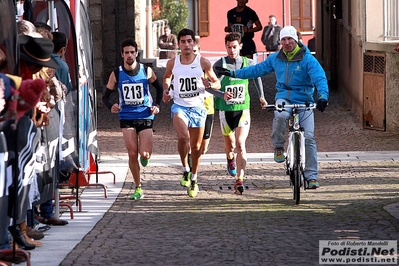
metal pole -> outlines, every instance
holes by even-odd
[[[58,175],[57,177],[53,177],[53,181],[54,199],[55,203],[54,204],[54,217],[57,219],[59,219],[59,196],[58,179]],[[47,5],[48,11],[49,23],[52,29],[52,31],[55,31],[55,27],[54,20],[55,22],[54,13],[54,0],[48,0],[48,4]],[[56,164],[59,164],[59,156],[57,156]]]
[[[48,0],[48,10],[49,22],[51,27],[53,31],[55,30],[54,25],[55,27],[54,22],[55,20],[53,10],[54,12],[54,0]]]
[[[148,58],[153,57],[152,38],[152,9],[151,0],[146,0],[146,58]]]

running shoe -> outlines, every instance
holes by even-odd
[[[149,159],[145,159],[142,157],[140,157],[140,162],[143,167],[146,167],[148,165],[149,161]]]
[[[275,148],[274,151],[274,158],[275,162],[280,163],[284,162],[285,159],[284,154],[284,149],[282,148]]]
[[[183,187],[189,187],[191,182],[191,172],[187,172],[185,171],[182,178],[180,182],[180,185]]]
[[[234,186],[234,191],[235,189],[234,193],[239,195],[243,195],[242,194],[244,190],[244,186],[243,181],[242,179],[237,179]]]
[[[308,189],[314,189],[319,188],[319,184],[317,180],[313,179],[311,180],[309,180],[308,185]]]
[[[144,197],[144,195],[143,191],[141,187],[137,187],[136,186],[135,191],[130,197],[131,200],[135,200],[140,199]]]
[[[187,194],[191,197],[193,198],[196,197],[199,191],[199,187],[198,186],[197,181],[195,181],[191,180],[191,184],[189,186],[187,190]]]
[[[232,176],[236,176],[237,173],[236,168],[236,160],[234,155],[232,159],[227,158],[227,167],[228,173]]]

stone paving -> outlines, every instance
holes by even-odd
[[[220,191],[219,187],[232,183],[232,179],[227,177],[224,165],[209,165],[201,167],[200,192],[197,198],[193,199],[188,197],[185,190],[179,186],[180,168],[146,167],[143,178],[146,196],[142,201],[131,201],[127,198],[132,192],[132,176],[129,174],[119,197],[104,217],[73,251],[68,255],[61,265],[259,265],[318,265],[318,240],[358,239],[395,240],[399,237],[399,221],[384,210],[383,206],[397,202],[399,185],[397,178],[399,162],[324,163],[320,165],[321,189],[303,192],[301,204],[296,206],[291,198],[291,190],[288,186],[287,178],[282,172],[281,165],[273,164],[254,164],[249,167],[246,182],[249,187],[242,196],[235,195],[230,191]]]
[[[399,151],[399,132],[386,132],[374,130],[364,130],[362,126],[362,121],[359,121],[347,106],[343,105],[340,97],[337,91],[331,91],[330,96],[329,105],[323,113],[315,111],[315,134],[319,152],[352,151]],[[248,153],[257,153],[272,152],[273,148],[270,138],[273,112],[261,110],[259,103],[257,94],[252,81],[250,82],[251,108],[251,127],[246,145]],[[103,108],[100,100],[98,111],[98,127],[99,147],[102,155],[126,155],[118,119],[116,114],[112,114],[105,108]],[[154,155],[161,154],[177,154],[176,135],[170,117],[170,103],[161,103],[161,111],[154,123],[154,146],[153,151]],[[213,132],[209,154],[219,153],[223,153],[223,139],[220,132],[219,118],[216,113]],[[274,103],[274,88],[275,80],[273,75],[262,78],[266,100],[270,103]],[[157,70],[159,79],[162,81],[162,70]],[[117,101],[117,95],[113,98]],[[101,99],[101,93],[98,98]]]
[[[200,194],[194,199],[188,197],[185,189],[179,186],[181,171],[180,166],[148,166],[142,170],[143,186],[146,198],[137,202],[127,199],[133,190],[133,181],[130,171],[127,176],[122,191],[108,212],[64,260],[60,265],[277,265],[319,265],[319,240],[361,239],[395,240],[399,238],[399,221],[383,208],[399,201],[399,182],[398,177],[399,161],[390,159],[381,161],[324,162],[319,164],[321,188],[314,190],[308,190],[302,194],[301,205],[295,205],[292,199],[292,192],[282,164],[270,163],[247,164],[245,184],[249,187],[240,197],[227,188],[233,184],[233,179],[227,175],[225,164],[208,164],[200,166],[199,180]],[[332,92],[330,104],[324,113],[316,112],[316,136],[319,152],[350,151],[399,151],[399,134],[361,129],[361,124],[346,106],[341,105],[338,92]],[[100,106],[98,131],[101,154],[126,156],[117,118]],[[258,109],[258,102],[252,101],[252,117],[251,132],[247,142],[247,148],[250,153],[270,153],[272,149],[269,137],[272,114]],[[154,126],[154,156],[177,153],[175,134],[170,121],[170,105],[164,104]],[[222,153],[222,141],[218,120],[216,116],[209,154]],[[265,91],[272,90],[273,77],[264,78]],[[268,102],[273,102],[272,92],[266,94]]]

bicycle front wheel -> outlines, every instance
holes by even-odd
[[[294,199],[296,204],[299,204],[300,200],[300,195],[301,179],[300,158],[300,141],[299,134],[294,134],[293,138],[294,144],[293,143],[294,151],[294,155],[293,176],[294,181],[293,188]]]

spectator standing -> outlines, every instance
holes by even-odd
[[[241,56],[245,56],[249,58],[253,58],[253,54],[257,53],[255,42],[253,41],[254,33],[262,30],[262,25],[257,14],[254,10],[247,6],[248,0],[237,0],[237,6],[227,12],[227,20],[228,26],[225,27],[225,32],[237,32],[241,34],[242,42],[242,48],[240,54]]]
[[[55,75],[60,82],[65,85],[67,89],[67,93],[68,93],[72,90],[72,85],[70,75],[69,67],[65,61],[64,62],[64,57],[67,49],[68,41],[65,34],[61,32],[52,32],[53,38],[54,49],[53,53],[53,57],[58,64],[59,64],[60,68],[56,69]]]
[[[0,73],[0,111],[2,115],[6,112],[7,108],[6,103],[6,97],[10,98],[10,94],[7,90],[7,85],[9,85],[5,79],[3,72],[7,66],[7,56],[5,52],[0,48],[0,70],[2,73]],[[8,226],[10,222],[10,218],[7,214],[7,208],[2,208],[2,215],[0,223],[2,225],[0,228],[0,251],[5,250],[11,250],[11,237],[8,231]],[[7,265],[15,265],[11,263],[14,262],[17,264],[27,260],[21,255],[15,252],[15,258],[12,254],[0,253],[0,264],[3,263]],[[5,139],[2,135],[1,153],[3,153],[1,165],[2,167],[2,175],[6,175],[4,169],[6,168],[7,162],[4,155],[4,151],[7,151],[7,147],[3,146]],[[2,181],[3,189],[0,193],[4,196],[4,192],[8,190],[8,185],[6,185],[6,181],[4,177]],[[6,200],[2,202],[2,207],[8,207],[9,203],[8,197]],[[6,130],[4,121],[1,126],[1,133]],[[21,235],[20,237],[24,242],[24,239]],[[19,31],[20,27],[19,24],[17,24]]]
[[[265,47],[268,52],[274,52],[279,50],[280,41],[279,36],[280,30],[281,32],[281,27],[277,22],[275,15],[270,15],[269,17],[269,21],[268,26],[265,27],[262,34],[261,40]]]
[[[18,34],[21,34],[28,35],[33,32],[36,32],[36,28],[33,23],[27,20],[21,20],[17,22],[17,26]]]
[[[297,32],[298,42],[303,43],[302,40],[302,33],[298,31]]]
[[[34,225],[36,221],[42,224],[53,225],[64,225],[68,224],[68,221],[60,219],[54,216],[54,208],[52,200],[52,195],[47,195],[48,199],[40,204],[40,214],[34,216],[34,221],[29,216],[31,215],[28,211],[28,233]],[[58,69],[60,64],[54,59],[55,54],[53,52],[54,50],[53,35],[51,31],[51,27],[45,23],[41,22],[36,22],[35,24],[36,30],[43,38],[51,41],[52,45],[51,61],[54,62],[51,66],[43,66],[49,68]],[[47,114],[52,110],[46,107],[44,102],[39,102],[36,107],[36,111],[39,116],[40,112],[42,115],[51,117],[52,120],[56,118],[52,115]],[[36,78],[43,78],[47,79],[48,77],[46,73],[48,69],[46,69],[41,72],[33,72],[38,74],[33,76]],[[36,207],[34,207],[34,211],[37,211]],[[51,78],[46,81],[49,82]]]
[[[316,30],[317,29],[313,28],[313,36],[312,38],[308,40],[308,45],[307,45],[309,50],[314,53],[316,52],[316,39],[315,41],[316,34]]]
[[[34,73],[36,73],[44,67],[58,68],[58,64],[51,58],[51,53],[53,49],[53,44],[50,39],[42,38],[36,38],[29,36],[20,35],[19,39],[20,51],[20,72],[23,80],[32,79]],[[42,245],[41,241],[33,241],[28,237],[27,232],[28,228],[27,227],[26,214],[30,204],[29,199],[27,198],[21,203],[21,209],[19,217],[15,223],[16,224],[9,227],[9,231],[13,234],[19,235],[15,240],[19,247],[29,250]],[[36,136],[37,130],[30,119],[24,119],[28,117],[23,115],[23,119],[18,120],[18,131],[26,137],[18,139],[18,143],[12,145],[18,146],[20,144],[29,143],[28,140],[30,136]],[[21,159],[24,155],[27,158],[31,157],[35,151],[35,145],[31,145],[25,146],[30,148],[24,149],[18,154]],[[18,171],[25,171],[25,166],[23,163],[19,167]],[[32,177],[31,173],[27,173],[31,179]],[[28,163],[28,159],[23,161]],[[37,103],[36,109],[39,104],[41,103]],[[40,98],[41,94],[37,97]]]
[[[177,39],[175,35],[171,33],[171,29],[167,24],[164,28],[164,34],[159,37],[158,44],[159,48],[163,50],[171,50],[169,51],[161,51],[159,55],[160,60],[161,59],[170,59],[175,57],[177,53],[176,52],[177,46],[178,48]]]

